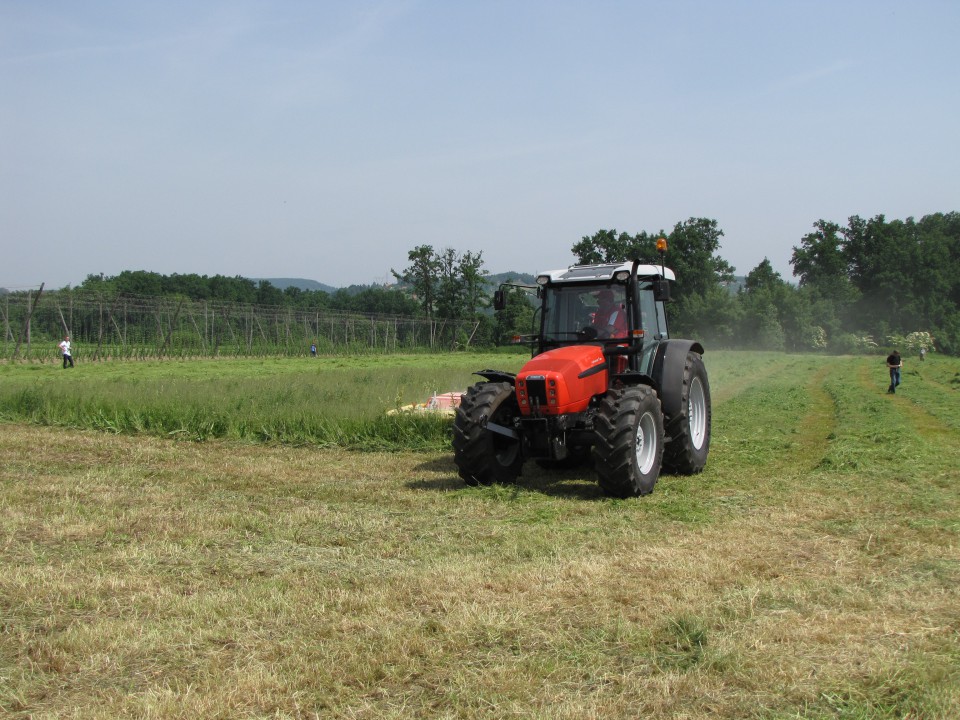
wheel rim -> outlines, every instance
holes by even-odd
[[[648,412],[642,415],[638,424],[635,445],[636,462],[641,474],[646,475],[651,471],[656,460],[657,449],[656,428],[655,420],[652,414]]]
[[[706,437],[706,399],[703,385],[699,378],[694,378],[690,387],[688,406],[688,418],[691,442],[694,448],[699,450],[703,447]]]

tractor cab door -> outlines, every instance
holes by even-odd
[[[667,320],[663,301],[656,300],[652,288],[646,283],[641,283],[639,290],[639,300],[641,323],[646,338],[650,339],[663,340],[668,338]]]
[[[662,341],[667,340],[669,336],[664,302],[657,299],[657,289],[652,282],[641,281],[638,288],[638,301],[641,327],[643,331],[643,350],[637,360],[637,369],[641,372],[648,374],[652,373],[657,348]]]

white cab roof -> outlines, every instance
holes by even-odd
[[[616,273],[624,270],[628,272],[632,271],[632,262],[589,265],[575,265],[564,269],[539,272],[537,276],[549,275],[551,283],[578,282],[601,280],[612,280]],[[662,268],[658,265],[640,264],[637,269],[638,278],[650,278],[663,277],[671,281],[675,281],[675,274],[671,268]]]

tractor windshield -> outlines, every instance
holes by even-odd
[[[615,284],[599,287],[595,285],[585,286],[571,285],[556,285],[549,289],[544,307],[543,330],[544,340],[548,342],[568,342],[578,339],[588,339],[627,338],[629,331],[624,286]]]

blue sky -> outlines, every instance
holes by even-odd
[[[542,270],[572,263],[571,245],[602,228],[630,232],[666,230],[689,217],[713,217],[724,232],[719,254],[744,275],[766,257],[789,280],[791,250],[821,217],[844,225],[849,216],[897,218],[960,210],[960,79],[960,4],[952,0],[786,2],[581,2],[410,0],[181,2],[0,0],[0,287],[76,286],[90,273],[116,274],[124,270],[257,277],[306,277],[334,285],[379,282],[407,266],[407,252],[420,245],[482,253],[489,272]]]

